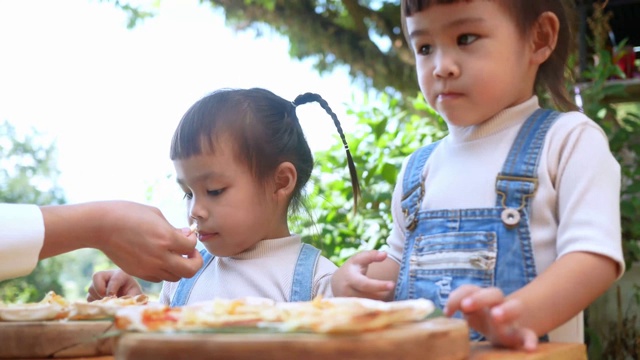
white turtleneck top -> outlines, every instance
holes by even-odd
[[[216,298],[227,299],[243,298],[248,296],[269,298],[281,302],[288,301],[291,291],[294,270],[302,244],[299,234],[283,238],[264,240],[260,241],[253,247],[236,256],[226,257],[215,257],[212,262],[200,276],[193,287],[188,304],[209,300]],[[313,280],[312,296],[322,295],[324,297],[332,297],[331,276],[338,267],[325,257],[320,255]],[[164,282],[159,300],[163,304],[169,305],[177,287],[178,282]]]
[[[597,124],[578,111],[561,114],[549,131],[542,150],[537,174],[539,183],[531,205],[530,229],[537,273],[542,273],[558,258],[570,252],[590,252],[611,258],[619,264],[619,277],[624,271],[624,262],[622,253],[619,203],[621,178],[619,165],[609,150],[607,137]],[[485,208],[495,207],[496,198],[495,184],[497,176],[522,124],[539,106],[535,96],[525,102],[501,112],[482,124],[466,127],[449,126],[449,133],[434,150],[424,168],[426,176],[422,210]],[[405,220],[401,209],[402,183],[406,164],[405,160],[398,178],[392,201],[393,228],[387,241],[389,257],[400,263],[405,242]],[[551,341],[583,342],[582,314],[550,333]]]

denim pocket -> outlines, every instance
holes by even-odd
[[[495,232],[456,232],[417,237],[409,261],[409,298],[415,298],[422,297],[430,299],[440,307],[445,305],[449,295],[452,290],[464,284],[472,284],[483,287],[493,286],[497,255],[497,236]]]

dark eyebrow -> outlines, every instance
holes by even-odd
[[[197,182],[198,181],[204,180],[212,178],[222,177],[222,175],[214,171],[210,171],[199,175],[193,179],[193,180]],[[182,186],[186,186],[183,179],[181,178],[176,178],[176,182],[180,185]]]
[[[464,18],[460,18],[445,24],[444,28],[447,29],[455,28],[464,25],[478,23],[483,23],[487,21],[483,18],[479,17],[468,17]],[[428,35],[429,33],[428,29],[423,28],[415,30],[410,33],[410,39],[418,36]]]

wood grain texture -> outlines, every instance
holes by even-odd
[[[115,359],[119,360],[202,359],[301,359],[305,360],[346,359],[370,360],[375,359],[407,359],[457,360],[469,357],[470,346],[466,322],[456,319],[438,318],[432,320],[354,335],[328,335],[295,333],[273,334],[173,334],[131,333],[121,336],[115,349]]]
[[[107,355],[113,354],[115,338],[97,338],[113,329],[113,323],[109,321],[76,321],[70,322],[48,321],[40,322],[0,322],[0,359],[51,358],[68,358]]]
[[[476,343],[472,345],[471,355],[468,360],[560,360],[587,360],[587,353],[585,344],[573,343],[541,343],[536,351],[532,352],[509,350],[492,347],[489,343]]]

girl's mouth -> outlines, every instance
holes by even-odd
[[[217,236],[218,234],[219,233],[200,232],[198,234],[198,240],[202,242],[206,242],[211,240]]]
[[[451,92],[443,92],[438,95],[437,100],[440,101],[453,100],[458,98],[462,96],[462,94],[461,93]]]

